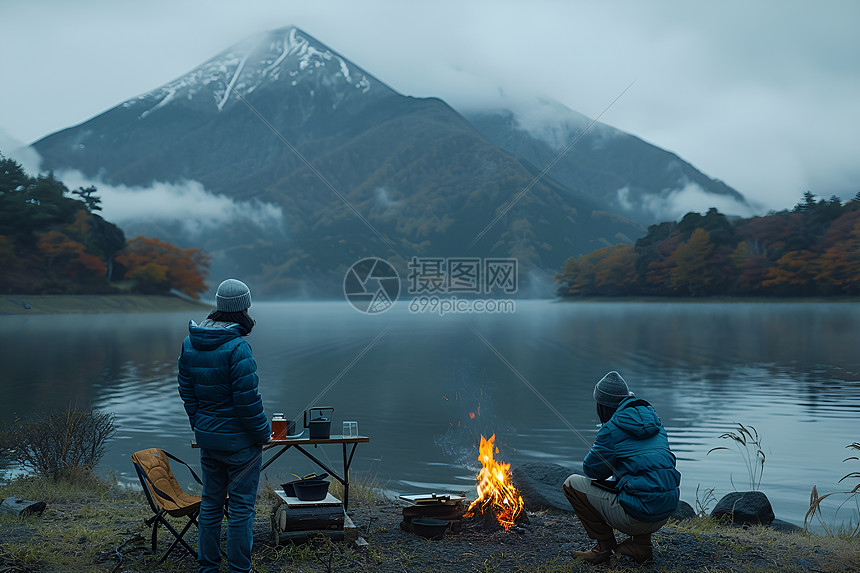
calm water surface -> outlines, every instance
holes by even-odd
[[[380,316],[365,316],[341,301],[325,303],[255,303],[252,312],[258,323],[249,339],[257,361],[267,415],[279,410],[296,419],[311,404],[334,406],[334,429],[344,420],[358,420],[360,433],[372,439],[357,449],[353,471],[373,475],[395,493],[447,490],[473,491],[479,435],[496,434],[500,458],[515,464],[539,460],[577,468],[593,440],[598,422],[590,390],[607,370],[619,370],[637,395],[653,403],[666,425],[682,476],[682,498],[692,504],[711,487],[717,499],[729,491],[749,489],[749,475],[738,451],[706,453],[713,447],[733,445],[717,437],[742,422],[759,430],[767,456],[761,488],[771,499],[777,516],[801,524],[813,484],[821,492],[842,490],[838,478],[857,469],[857,462],[841,462],[850,454],[845,445],[858,440],[860,398],[860,303],[567,303],[520,301],[514,314],[444,316],[410,314],[403,304]],[[176,358],[189,321],[204,316],[177,314],[1,316],[0,323],[4,399],[0,407],[2,419],[63,407],[70,402],[116,413],[118,430],[101,465],[129,481],[135,480],[129,457],[136,450],[157,445],[196,464],[197,453],[188,447],[192,434],[176,389]],[[312,470],[301,455],[287,454],[266,471],[271,482]],[[828,519],[846,520],[857,512],[853,504],[834,515],[836,503],[828,508]],[[340,450],[323,446],[314,452],[339,465]]]

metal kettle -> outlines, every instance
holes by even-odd
[[[304,412],[304,420],[303,418],[304,427],[309,429],[309,439],[326,439],[330,438],[331,424],[331,417],[335,408],[326,406],[322,407],[311,407]],[[317,416],[314,418],[314,412],[317,412]]]

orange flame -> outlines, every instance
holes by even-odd
[[[479,450],[479,457],[482,467],[477,477],[477,488],[478,496],[476,500],[470,504],[467,515],[472,514],[474,509],[479,508],[482,512],[489,507],[495,510],[497,520],[505,530],[509,530],[514,524],[516,519],[524,509],[524,502],[518,490],[512,485],[510,475],[510,463],[500,463],[494,460],[494,449],[497,454],[498,450],[494,445],[495,433],[487,440],[482,434]]]

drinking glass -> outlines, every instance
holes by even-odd
[[[358,428],[357,421],[343,421],[343,437],[354,437],[358,436]]]

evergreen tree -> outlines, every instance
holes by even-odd
[[[85,188],[81,187],[71,192],[72,194],[80,197],[80,200],[84,202],[87,212],[92,213],[103,209],[100,205],[101,199],[94,193],[98,190],[93,186]]]
[[[808,212],[814,208],[816,203],[815,200],[815,196],[812,192],[807,190],[803,195],[801,202],[797,203],[792,211],[800,213],[804,213]]]
[[[129,270],[129,254],[134,253],[134,267],[130,271],[138,281],[141,290],[165,293],[174,288],[194,297],[205,288],[204,280],[210,257],[198,249],[183,249],[152,239],[139,238],[128,244],[121,229],[93,212],[102,210],[96,187],[81,187],[72,192],[50,172],[33,178],[25,172],[20,164],[0,154],[0,271],[5,279],[0,286],[6,293],[53,292],[112,292],[115,288],[109,283],[113,279],[115,258],[126,262],[125,270]],[[140,245],[156,246],[143,253]]]

